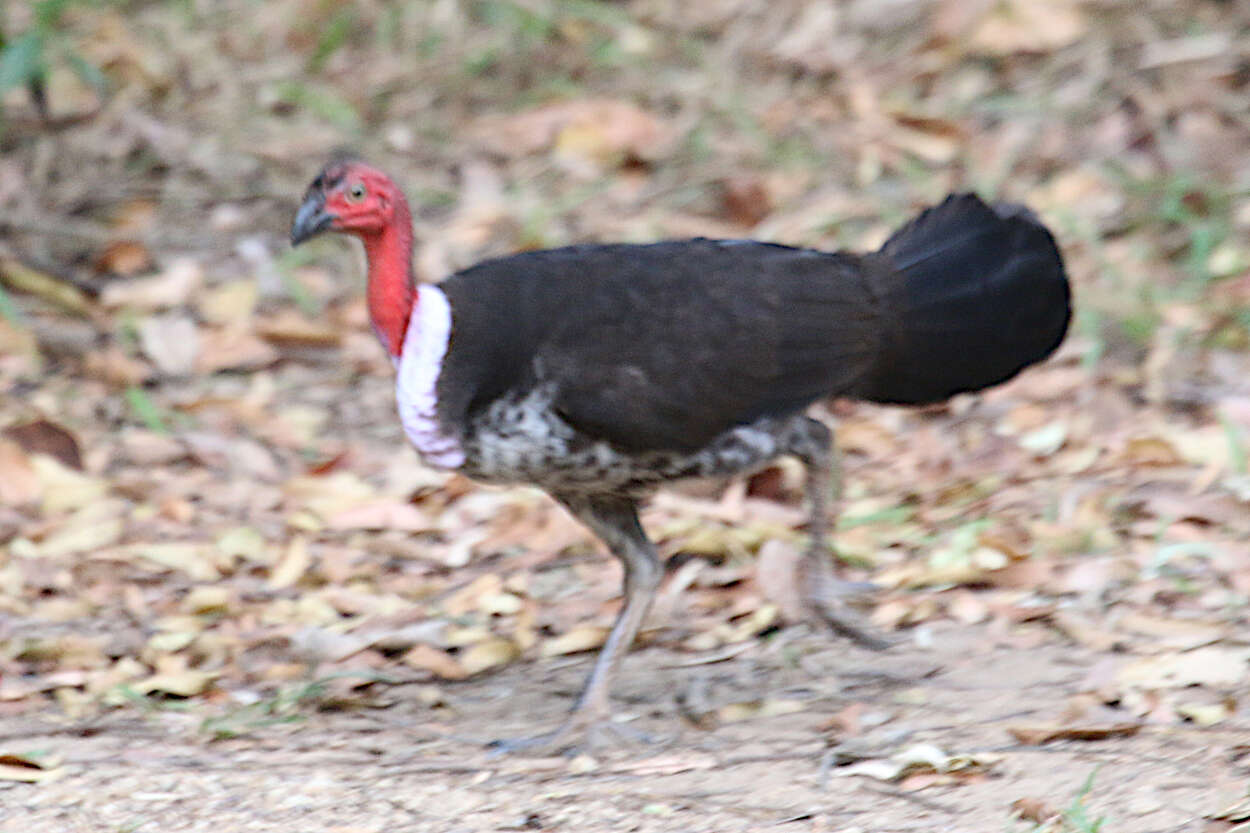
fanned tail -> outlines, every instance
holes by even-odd
[[[1071,316],[1070,289],[1060,253],[1046,226],[1025,206],[1003,203],[990,206],[973,194],[952,195],[899,229],[874,257],[882,258],[889,268],[876,271],[882,278],[879,298],[890,326],[872,372],[864,377],[850,395],[879,403],[918,404],[941,401],[956,393],[980,390],[1010,379],[1024,368],[1048,357],[1063,341]]]

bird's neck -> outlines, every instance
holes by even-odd
[[[391,357],[396,360],[401,354],[409,321],[418,293],[412,267],[413,234],[409,209],[401,199],[395,208],[393,222],[378,232],[361,235],[368,263],[367,301],[371,322],[376,334]]]

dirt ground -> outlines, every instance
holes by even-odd
[[[1107,0],[487,0],[0,3],[0,588],[0,831],[800,830],[805,831],[1246,831],[1250,813],[1250,9],[1238,2]],[[789,461],[728,484],[685,484],[658,494],[643,519],[669,564],[667,583],[618,684],[623,739],[561,758],[491,757],[483,742],[552,728],[566,711],[620,603],[620,569],[575,522],[533,489],[490,489],[421,467],[394,418],[392,369],[368,328],[357,249],[333,239],[290,250],[287,229],[304,186],[334,149],[346,144],[393,173],[412,197],[423,280],[498,254],[583,241],[748,237],[830,249],[875,247],[908,215],[958,189],[1028,203],[1055,232],[1073,283],[1077,316],[1054,358],[999,389],[916,411],[830,400],[813,409],[838,432],[845,486],[835,541],[842,576],[875,583],[862,616],[897,645],[873,654],[788,619],[783,576],[805,541],[799,472]],[[46,68],[33,90],[13,68]]]
[[[208,742],[196,732],[194,714],[115,714],[80,723],[46,715],[0,722],[0,741],[39,748],[64,758],[65,778],[40,786],[0,784],[0,830],[147,830],[366,831],[605,830],[996,831],[1032,828],[1011,820],[1013,801],[1033,798],[1056,810],[1069,809],[1090,776],[1096,780],[1084,803],[1092,820],[1107,815],[1109,830],[1194,831],[1210,829],[1202,817],[1235,802],[1246,772],[1233,766],[1233,750],[1246,743],[1245,725],[1153,727],[1123,739],[1027,746],[1015,742],[1006,729],[1046,720],[1103,658],[1093,652],[988,635],[975,628],[942,626],[939,650],[902,646],[883,655],[851,650],[806,632],[794,632],[721,663],[682,668],[689,658],[658,649],[642,650],[629,662],[621,690],[631,725],[652,736],[649,743],[631,742],[587,758],[491,758],[479,745],[493,733],[524,733],[559,720],[587,662],[517,666],[484,680],[447,688],[455,717],[435,722],[402,685],[386,693],[394,707],[353,713],[320,713],[297,725],[265,730],[245,739]],[[924,743],[994,760],[988,776],[909,789],[821,767],[828,721],[852,702],[863,702],[883,722],[859,738],[864,751]],[[761,699],[783,695],[802,704],[802,711],[703,731],[682,722],[673,693],[703,687],[712,698]]]

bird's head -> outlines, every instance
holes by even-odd
[[[355,160],[335,160],[327,164],[307,189],[291,229],[291,243],[297,245],[325,231],[334,231],[354,234],[363,239],[382,232],[397,221],[396,213],[399,206],[405,205],[401,191],[385,173],[361,161]],[[405,212],[400,222],[411,222]]]
[[[368,263],[367,299],[372,323],[381,341],[393,357],[400,356],[416,291],[411,263],[413,233],[408,203],[398,186],[383,172],[361,161],[338,158],[328,163],[307,189],[291,228],[291,241],[294,246],[327,230],[351,234],[361,239]]]

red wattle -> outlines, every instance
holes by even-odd
[[[367,301],[371,320],[381,342],[392,358],[401,355],[406,332],[412,310],[417,298],[417,290],[412,269],[413,234],[409,209],[403,195],[396,193],[392,222],[377,233],[360,234],[368,262]]]

